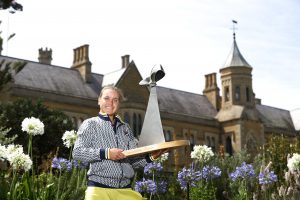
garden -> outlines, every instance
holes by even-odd
[[[137,171],[132,184],[132,189],[141,193],[145,199],[153,200],[162,199],[186,199],[209,200],[221,199],[228,200],[252,200],[268,199],[293,200],[300,199],[299,191],[300,187],[300,147],[298,139],[285,137],[281,135],[273,135],[263,147],[259,147],[258,152],[255,156],[248,154],[247,149],[231,156],[223,152],[214,152],[205,145],[196,145],[188,156],[193,160],[190,164],[181,168],[177,171],[166,171],[166,160],[168,160],[168,153],[164,154],[157,160],[148,164],[142,169]],[[36,200],[74,200],[83,199],[87,181],[86,176],[88,165],[72,159],[73,146],[77,136],[73,126],[69,118],[61,113],[50,111],[40,103],[35,104],[26,100],[19,100],[12,104],[6,105],[1,104],[0,129],[0,199],[7,200],[31,199]],[[50,143],[54,135],[46,137],[48,133],[55,133],[60,136],[55,143]],[[8,114],[13,115],[14,119],[20,119],[9,125]],[[20,109],[27,107],[28,111],[22,114]],[[46,144],[51,147],[47,149]],[[57,125],[53,124],[55,120]]]

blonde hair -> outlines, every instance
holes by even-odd
[[[119,101],[121,102],[125,100],[124,94],[123,94],[122,90],[117,87],[116,87],[112,85],[106,85],[108,86],[104,86],[101,91],[98,98],[99,99],[102,97],[104,90],[110,89],[116,91],[118,93],[119,97]]]

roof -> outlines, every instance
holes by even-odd
[[[264,105],[256,105],[256,107],[260,115],[260,119],[261,119],[263,123],[266,128],[275,128],[284,130],[295,131],[295,128],[289,111],[287,110],[276,108]]]
[[[8,62],[15,61],[23,61],[28,62],[23,69],[13,77],[14,81],[13,87],[23,88],[45,92],[50,93],[60,94],[66,96],[70,96],[83,98],[88,99],[97,99],[102,85],[103,75],[92,73],[92,81],[89,83],[85,83],[78,71],[70,68],[66,68],[52,65],[42,64],[37,62],[29,61],[13,58],[2,56],[0,56],[0,60],[6,59]]]
[[[157,86],[157,93],[160,110],[162,112],[173,114],[178,114],[187,116],[191,116],[199,118],[210,119],[214,119],[214,116],[218,113],[215,109],[204,95],[196,94],[188,92],[173,89]]]
[[[115,85],[121,77],[125,71],[126,69],[127,68],[122,68],[120,69],[115,71],[104,75],[102,84],[103,86],[112,84]]]
[[[252,68],[244,58],[240,52],[235,39],[235,35],[234,34],[234,39],[233,43],[232,48],[228,56],[223,68],[232,67],[247,67]]]

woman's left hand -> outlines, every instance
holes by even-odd
[[[157,159],[158,158],[163,154],[169,151],[169,149],[160,149],[162,150],[158,150],[151,153],[151,156],[154,158],[152,159]]]

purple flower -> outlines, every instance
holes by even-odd
[[[52,161],[52,163],[51,167],[54,168],[61,170],[67,169],[69,171],[73,170],[72,169],[72,163],[66,159],[64,158],[59,158],[55,157]]]
[[[162,182],[158,182],[157,185],[157,192],[160,193],[166,193],[167,189],[167,182],[165,181],[160,181]]]
[[[87,169],[89,165],[88,163],[82,162],[78,160],[72,160],[72,164],[74,168]]]
[[[246,164],[244,161],[240,167],[236,167],[236,170],[234,172],[230,173],[230,178],[232,181],[236,181],[239,178],[243,179],[248,178],[254,177],[255,175],[254,169],[252,165],[250,164]]]
[[[161,172],[163,169],[162,165],[160,164],[162,163],[153,162],[152,163],[148,163],[144,168],[144,173],[148,175],[154,174],[156,172]]]
[[[259,184],[261,185],[265,185],[270,184],[277,181],[277,175],[273,172],[275,171],[270,171],[269,173],[269,170],[267,170],[265,171],[260,173],[258,179],[259,177]]]
[[[187,189],[187,184],[190,184],[192,186],[196,186],[196,182],[200,180],[201,178],[201,173],[200,171],[196,171],[192,168],[186,169],[185,167],[181,170],[183,171],[179,171],[178,174],[177,180],[179,183],[182,189],[185,190]]]
[[[148,179],[144,179],[144,177],[142,181],[137,181],[135,185],[135,191],[137,191],[141,193],[151,194],[153,195],[157,193],[157,187],[154,181]]]
[[[221,172],[220,168],[219,168],[215,166],[211,167],[209,166],[205,166],[202,171],[201,174],[202,178],[208,180],[210,180],[221,176]]]

